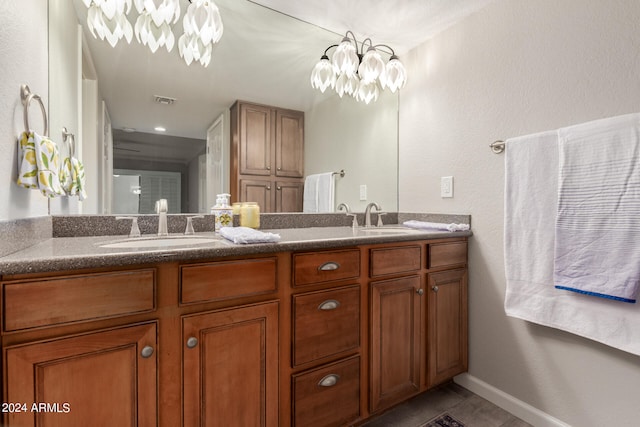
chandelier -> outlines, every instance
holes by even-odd
[[[404,86],[406,82],[406,70],[390,46],[382,44],[374,45],[370,38],[366,38],[360,45],[361,49],[358,51],[359,44],[352,31],[347,31],[340,44],[332,45],[326,49],[311,73],[311,86],[323,92],[330,87],[336,91],[341,98],[346,94],[352,96],[357,100],[367,104],[378,99],[380,91],[387,88],[393,93]],[[378,47],[384,47],[391,52],[389,61],[385,64],[379,51]],[[332,48],[336,48],[330,61],[327,54]]]
[[[134,28],[125,16],[131,11],[132,0],[86,0],[82,0],[88,9],[87,25],[93,36],[106,41],[114,48],[123,37],[130,44],[134,33],[138,41],[155,53],[159,47],[164,47],[170,53],[176,43],[172,28],[178,21],[181,13],[179,0],[133,0],[135,7],[139,14]],[[210,63],[213,45],[219,41],[223,32],[223,25],[218,8],[212,0],[189,0],[189,4],[183,19],[183,27],[184,33],[178,40],[179,53],[188,65],[195,61],[206,67]]]

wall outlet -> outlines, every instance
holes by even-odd
[[[367,185],[363,184],[361,186],[360,184],[359,195],[359,200],[362,201],[366,201],[367,199]]]
[[[445,177],[441,177],[441,197],[444,198],[452,198],[453,196],[453,178],[452,176],[449,176]]]

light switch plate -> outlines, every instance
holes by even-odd
[[[449,176],[445,177],[441,177],[441,197],[444,198],[452,198],[453,196],[453,178],[452,176]]]
[[[362,201],[366,201],[367,199],[367,186],[366,184],[362,184],[361,186],[360,184],[360,189],[359,200]]]

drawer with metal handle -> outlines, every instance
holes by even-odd
[[[346,250],[342,250],[294,254],[293,258],[294,282],[294,286],[303,286],[348,279],[357,279],[360,275],[360,251],[357,249],[350,249]]]
[[[292,307],[293,331],[293,366],[297,366],[332,355],[358,348],[360,341],[360,285],[354,285],[327,290],[294,295]]]
[[[360,417],[360,356],[355,356],[350,358],[313,370],[294,375],[292,379],[293,393],[293,421],[295,426],[314,427],[338,426],[347,425]]]

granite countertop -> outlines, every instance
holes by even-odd
[[[126,236],[57,237],[46,239],[28,247],[0,258],[0,271],[2,275],[45,272],[86,268],[93,268],[203,259],[226,256],[240,256],[287,251],[326,249],[366,244],[472,236],[471,231],[453,232],[415,230],[397,226],[367,229],[361,228],[355,230],[350,226],[271,229],[265,231],[279,234],[282,240],[278,243],[236,244],[226,240],[213,233],[195,233],[197,237],[214,238],[215,242],[181,246],[132,248],[105,248],[100,245],[127,240]],[[178,233],[171,237],[186,237]],[[144,239],[154,235],[143,235]]]

